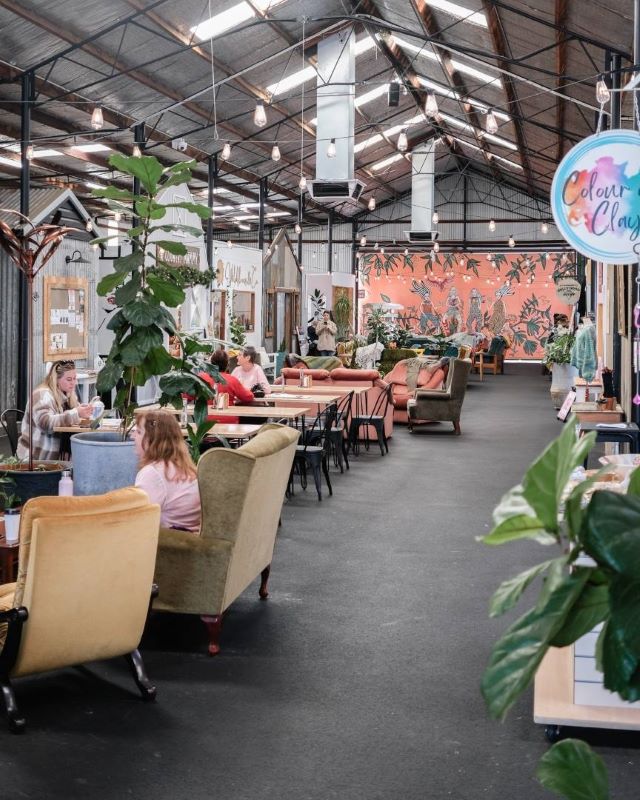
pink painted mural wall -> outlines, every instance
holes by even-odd
[[[506,357],[520,359],[540,359],[555,313],[571,314],[574,308],[556,299],[554,277],[575,273],[574,260],[560,253],[502,254],[435,254],[433,260],[428,254],[390,255],[375,253],[361,257],[359,268],[359,330],[363,332],[366,316],[372,304],[384,303],[397,324],[418,334],[484,333],[488,340],[497,335],[504,336],[509,346]]]

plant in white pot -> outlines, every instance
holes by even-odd
[[[213,348],[179,332],[170,310],[183,303],[190,275],[162,259],[163,252],[178,256],[187,255],[187,246],[181,242],[155,237],[176,231],[195,237],[202,236],[202,228],[164,221],[170,208],[183,208],[206,220],[210,214],[210,208],[187,201],[164,203],[157,198],[167,187],[188,183],[195,162],[181,162],[165,168],[152,156],[129,157],[114,153],[109,160],[114,169],[138,179],[142,188],[139,194],[115,186],[93,191],[94,195],[105,198],[112,210],[135,218],[135,225],[126,233],[132,244],[132,252],[114,260],[113,272],[100,281],[97,291],[102,296],[113,294],[115,309],[107,326],[115,335],[104,367],[98,374],[97,391],[103,393],[116,389],[115,406],[123,420],[120,433],[98,432],[77,435],[71,438],[76,492],[86,494],[105,489],[107,464],[111,472],[108,482],[109,488],[131,484],[138,466],[129,436],[137,406],[134,389],[143,386],[151,377],[160,376],[161,404],[181,408],[185,393],[195,399],[194,417],[197,426],[190,439],[193,454],[196,458],[198,445],[213,423],[207,422],[207,404],[214,396],[211,388],[198,373],[206,373],[217,381],[220,373],[205,358]],[[181,355],[171,355],[164,344],[168,336],[180,338]],[[105,457],[103,449],[94,445],[108,444],[111,450],[123,451],[123,455]]]
[[[550,342],[545,347],[544,363],[551,369],[552,377],[551,394],[555,407],[560,408],[577,375],[575,367],[571,366],[571,353],[575,340],[575,335],[567,331],[563,333],[562,328],[560,333]]]

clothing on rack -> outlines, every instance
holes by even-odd
[[[590,320],[585,320],[582,326],[578,328],[574,344],[571,353],[571,365],[578,369],[579,376],[588,382],[592,380],[595,376],[597,368],[596,338],[595,327]]]

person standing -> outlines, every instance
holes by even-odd
[[[324,311],[321,319],[316,324],[315,330],[318,336],[318,353],[322,356],[328,356],[335,355],[337,326],[332,319],[329,311]]]

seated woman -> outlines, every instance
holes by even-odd
[[[21,425],[21,434],[18,442],[16,456],[21,460],[29,457],[29,418],[32,417],[33,443],[33,457],[38,460],[54,460],[60,457],[61,436],[54,433],[54,427],[79,425],[81,419],[89,419],[91,415],[91,406],[87,404],[80,404],[75,391],[77,375],[74,361],[63,360],[53,362],[44,380],[35,390],[27,406]]]
[[[136,453],[139,458],[139,470],[136,477],[135,486],[144,490],[152,502],[161,505],[160,525],[164,527],[197,532],[200,528],[201,510],[196,468],[190,456],[177,419],[173,413],[164,409],[138,413],[133,431]]]
[[[271,387],[262,368],[258,363],[258,356],[254,347],[246,346],[238,356],[238,366],[233,370],[232,374],[245,388],[255,392],[256,387],[260,387],[266,395],[271,393]]]
[[[199,373],[199,376],[221,394],[227,394],[229,397],[229,405],[240,404],[250,404],[254,399],[253,393],[248,389],[233,375],[227,372],[229,359],[228,354],[223,350],[220,349],[213,352],[210,358],[210,362],[219,368],[221,377],[225,381],[216,383],[208,373]],[[208,419],[228,423],[238,423],[239,417],[220,416],[216,416],[215,413],[208,415]]]

